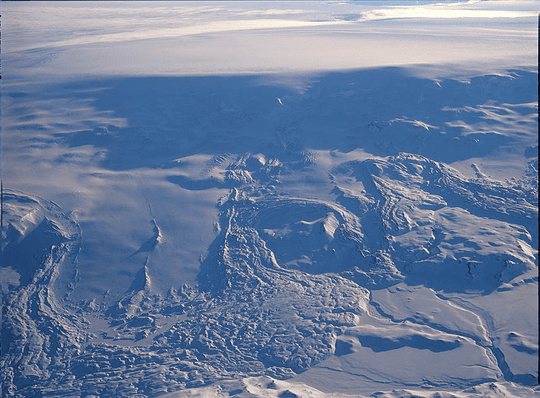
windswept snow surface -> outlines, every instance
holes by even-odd
[[[2,133],[3,226],[0,288],[2,293],[1,383],[5,397],[414,397],[519,397],[540,395],[537,386],[538,181],[536,11],[534,2],[349,2],[70,2],[2,3],[3,26]]]

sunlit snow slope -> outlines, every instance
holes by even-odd
[[[187,397],[191,396],[286,397],[516,397],[537,395],[538,181],[536,12],[530,2],[425,2],[421,4],[211,2],[146,2],[2,3],[3,26],[2,89],[2,260],[0,268],[3,312],[1,371],[2,391],[5,397]]]

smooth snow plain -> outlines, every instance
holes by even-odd
[[[57,2],[2,3],[2,155],[3,207],[1,280],[2,299],[1,382],[5,397],[513,397],[538,396],[537,264],[538,254],[537,6],[532,2],[510,1],[428,2]]]

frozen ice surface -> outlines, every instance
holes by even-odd
[[[353,2],[84,2],[2,3],[3,24],[2,135],[3,224],[0,278],[3,302],[1,376],[3,396],[248,397],[516,397],[540,395],[537,388],[538,164],[536,69],[537,14],[533,3],[516,1],[379,3]]]

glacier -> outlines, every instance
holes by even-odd
[[[4,30],[2,97],[2,251],[0,271],[2,296],[1,383],[5,397],[254,397],[505,397],[538,396],[538,119],[536,53],[536,12],[529,2],[466,2],[377,4],[353,2],[195,2],[141,2],[2,3]]]

